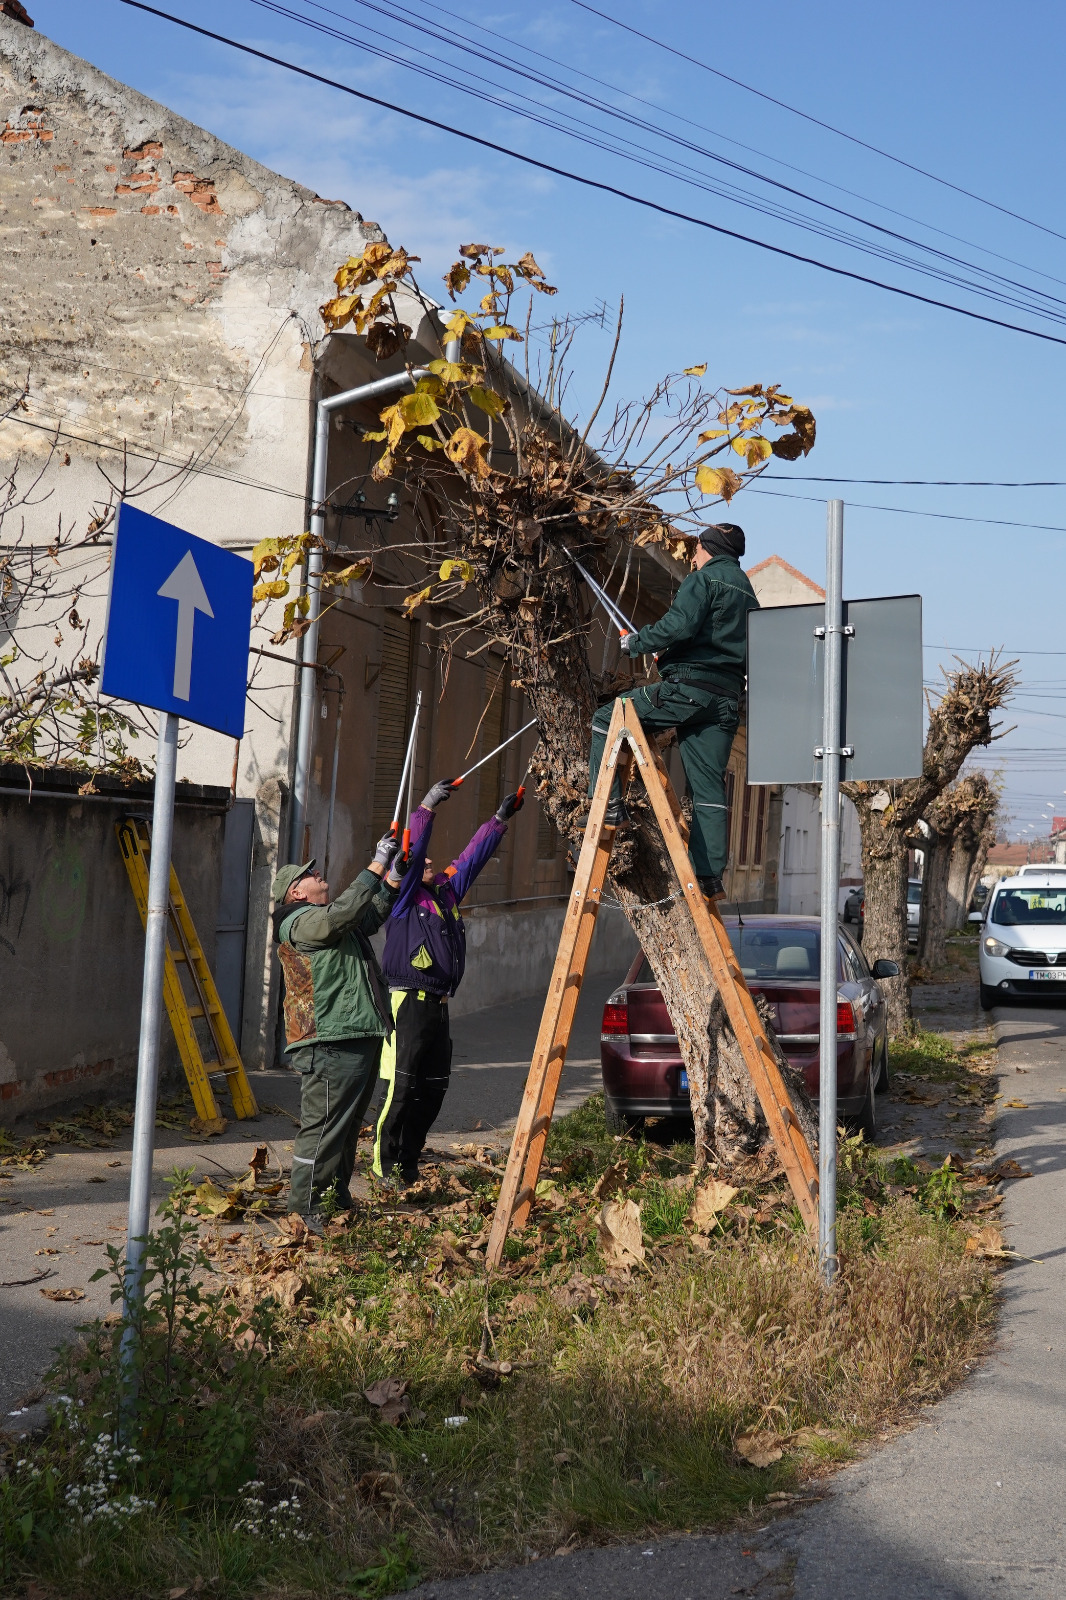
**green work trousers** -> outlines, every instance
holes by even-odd
[[[304,1216],[313,1210],[331,1188],[341,1210],[352,1204],[349,1188],[362,1121],[377,1080],[382,1041],[378,1036],[308,1045],[290,1052],[293,1066],[301,1075],[301,1125],[294,1142],[289,1207]]]
[[[693,811],[688,854],[697,877],[722,876],[728,857],[727,805],[725,775],[735,732],[739,723],[739,700],[682,682],[663,682],[644,687],[623,696],[635,709],[642,726],[654,735],[675,727]],[[597,710],[593,718],[590,757],[590,795],[594,789],[614,704],[608,703]],[[612,794],[617,799],[621,793],[616,782]]]

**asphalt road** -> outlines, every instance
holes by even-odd
[[[667,1600],[723,1600],[736,1595],[785,1600],[1059,1600],[1066,1592],[1066,1449],[1064,1445],[1066,1298],[1062,1272],[1066,1238],[1066,1009],[1017,1007],[995,1012],[1003,1098],[1023,1100],[1025,1107],[1002,1110],[996,1124],[996,1154],[1015,1156],[1034,1176],[1008,1186],[1003,1218],[1010,1247],[1035,1260],[1012,1263],[1003,1280],[1004,1304],[998,1348],[966,1384],[927,1411],[915,1429],[895,1437],[831,1480],[824,1499],[755,1532],[704,1538],[682,1538],[549,1558],[510,1572],[423,1586],[412,1593],[425,1600],[646,1600],[651,1591]]]
[[[93,1271],[107,1264],[106,1244],[125,1245],[132,1135],[127,1131],[107,1150],[58,1146],[41,1165],[28,1171],[0,1168],[0,1421],[38,1388],[56,1346],[70,1337],[79,1324],[111,1311],[110,1281],[90,1282]],[[466,1015],[453,1023],[454,1056],[451,1088],[430,1143],[444,1154],[468,1141],[506,1146],[527,1075],[543,1002],[535,996]],[[152,1195],[161,1197],[176,1166],[220,1182],[245,1170],[251,1147],[268,1142],[273,1163],[288,1169],[299,1104],[298,1075],[282,1070],[250,1074],[262,1114],[246,1122],[231,1121],[223,1137],[204,1140],[157,1128]],[[580,1000],[556,1113],[573,1109],[599,1088],[599,1027],[603,1003],[619,976],[588,978]],[[81,1290],[83,1299],[55,1302],[41,1291]],[[46,1278],[25,1282],[43,1272]]]

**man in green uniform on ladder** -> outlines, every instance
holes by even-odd
[[[721,896],[728,849],[725,774],[740,713],[740,702],[745,686],[747,613],[760,604],[738,561],[746,549],[742,528],[726,523],[708,526],[699,537],[692,559],[692,573],[682,582],[671,608],[656,622],[623,637],[621,649],[631,656],[656,654],[660,681],[622,696],[634,707],[643,727],[653,734],[675,728],[693,809],[689,854],[699,885],[708,897]],[[599,708],[593,717],[590,759],[590,795],[594,787],[614,706],[612,702]],[[618,784],[614,785],[606,821],[616,827],[629,821]]]

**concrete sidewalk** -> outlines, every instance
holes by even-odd
[[[919,1424],[841,1472],[826,1486],[825,1498],[796,1515],[783,1516],[759,1532],[655,1541],[546,1559],[513,1571],[426,1585],[412,1592],[422,1600],[646,1600],[650,1592],[669,1600],[722,1600],[739,1595],[768,1600],[921,1600],[1060,1600],[1066,1593],[1066,1373],[1066,1296],[1062,1269],[1066,1236],[1066,1010],[1016,1008],[995,1012],[1002,1098],[1026,1101],[1025,1107],[1003,1110],[997,1120],[997,1155],[1014,1156],[1034,1176],[1008,1186],[1003,1216],[1010,1246],[1034,1261],[1018,1260],[1002,1279],[1003,1312],[997,1349],[964,1386],[926,1411]]]
[[[55,1349],[81,1323],[111,1311],[110,1280],[90,1283],[91,1274],[106,1263],[106,1243],[125,1245],[132,1129],[125,1132],[106,1151],[59,1146],[31,1171],[0,1170],[0,1419],[37,1387]],[[454,1053],[452,1083],[430,1145],[449,1155],[454,1144],[471,1140],[505,1147],[523,1090],[544,1000],[536,995],[467,1015],[453,1022]],[[161,1198],[174,1168],[192,1168],[198,1179],[212,1177],[220,1183],[243,1173],[255,1143],[271,1146],[271,1164],[289,1168],[299,1105],[299,1077],[291,1071],[279,1070],[250,1074],[262,1114],[252,1121],[231,1121],[224,1136],[203,1141],[158,1127],[152,1194]],[[564,1114],[600,1088],[599,1035],[603,1003],[622,973],[588,979],[581,997],[557,1109]],[[41,1290],[81,1289],[81,1300],[54,1302]],[[44,1280],[22,1283],[41,1271],[51,1274]]]

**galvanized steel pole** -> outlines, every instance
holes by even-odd
[[[832,500],[827,504],[827,529],[822,746],[820,900],[821,932],[819,1059],[819,1262],[825,1280],[831,1284],[837,1272],[836,1231],[837,1037],[838,969],[837,962],[840,853],[839,791],[841,764],[841,692],[843,635],[842,612],[843,500]]]
[[[121,1360],[127,1379],[134,1354],[134,1322],[142,1293],[144,1242],[150,1230],[151,1189],[166,948],[179,717],[165,712],[161,717],[158,734],[151,838],[142,997],[123,1301],[125,1323],[121,1344]]]

